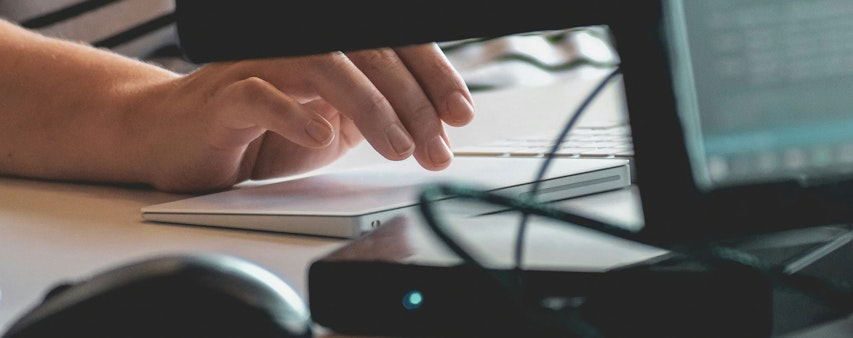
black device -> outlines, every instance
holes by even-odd
[[[4,334],[3,338],[44,337],[312,337],[312,324],[306,304],[284,281],[258,265],[236,257],[216,254],[187,254],[148,258],[103,271],[81,280],[59,285],[46,294],[44,300],[15,320]]]
[[[321,325],[343,334],[413,337],[448,336],[533,336],[540,337],[553,336],[682,337],[762,337],[783,335],[846,314],[831,304],[794,289],[774,288],[770,279],[757,270],[715,265],[605,236],[595,237],[554,220],[530,218],[526,260],[521,270],[517,270],[509,258],[517,219],[511,215],[492,215],[452,222],[448,229],[473,254],[484,260],[487,271],[465,264],[417,217],[399,218],[313,262],[309,270],[309,303],[313,319]],[[822,227],[784,231],[736,243],[718,243],[743,250],[769,264],[778,265],[792,273],[844,280],[850,277],[848,271],[840,269],[853,253],[853,233],[849,228]],[[584,325],[592,325],[595,335],[576,331]]]
[[[603,239],[584,245],[584,235],[553,221],[534,219],[531,224],[531,243],[538,243],[528,250],[529,261],[521,272],[514,270],[511,262],[492,257],[505,257],[514,237],[515,217],[488,217],[453,225],[458,237],[465,239],[469,249],[488,261],[488,272],[463,263],[416,217],[399,218],[312,263],[309,272],[309,301],[312,317],[318,323],[341,334],[416,337],[563,337],[599,335],[617,337],[768,337],[772,330],[773,297],[768,282],[761,274],[746,269],[727,271],[672,257],[660,250],[632,248],[630,243]],[[635,256],[640,260],[620,263],[591,259],[602,264],[578,264],[594,255]],[[583,331],[584,326],[573,326],[577,318],[593,328]],[[516,279],[524,279],[523,283],[507,288]]]

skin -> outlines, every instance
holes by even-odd
[[[220,190],[249,179],[264,179],[301,173],[327,165],[364,140],[388,160],[402,160],[412,156],[427,170],[443,170],[453,161],[444,125],[463,126],[474,117],[473,100],[461,78],[435,44],[280,58],[206,64],[190,74],[184,75],[78,43],[46,37],[0,20],[0,175],[43,179],[117,183],[146,184],[163,191],[192,192]]]

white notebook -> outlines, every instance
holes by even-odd
[[[234,228],[344,238],[357,238],[381,225],[395,216],[403,214],[412,215],[418,213],[418,199],[424,185],[436,182],[464,182],[492,191],[515,196],[528,193],[543,159],[533,158],[457,157],[449,168],[441,171],[428,171],[419,167],[415,161],[387,162],[379,165],[325,173],[263,185],[246,187],[144,207],[141,211],[145,220],[172,223]],[[574,159],[560,158],[553,161],[540,187],[538,197],[544,201],[552,201],[621,188],[631,184],[629,164],[625,159]]]

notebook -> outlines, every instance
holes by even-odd
[[[535,175],[542,162],[540,158],[459,157],[444,171],[428,171],[420,167],[414,159],[398,162],[387,162],[377,165],[332,171],[295,179],[255,186],[246,187],[144,207],[141,211],[143,219],[151,221],[267,231],[344,238],[357,238],[399,215],[416,215],[419,195],[425,185],[440,182],[464,183],[483,189],[513,196],[529,194]],[[620,159],[583,160],[579,159],[557,159],[552,164],[536,195],[541,201],[552,201],[617,189],[630,185],[629,161]],[[454,210],[458,214],[471,216],[498,211],[498,209],[480,210]]]

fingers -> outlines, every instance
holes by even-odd
[[[310,79],[311,85],[321,97],[335,107],[342,113],[351,118],[367,141],[383,156],[392,160],[401,160],[410,157],[415,149],[415,143],[411,135],[397,115],[389,100],[362,71],[357,68],[349,58],[342,54],[331,54],[324,57],[313,58],[308,66],[317,76]]]
[[[452,155],[443,124],[459,126],[469,123],[474,115],[471,97],[464,83],[435,44],[393,49],[388,48],[345,53],[331,53],[295,58],[251,61],[242,73],[262,76],[291,97],[304,102],[321,98],[354,123],[363,137],[383,156],[392,160],[402,160],[413,155],[423,167],[433,170],[443,169],[451,163]]]
[[[462,126],[468,124],[474,117],[473,101],[464,80],[456,71],[436,44],[425,44],[398,48],[394,49],[408,69],[419,82],[443,121],[451,126]]]
[[[217,114],[211,134],[212,143],[223,148],[245,146],[268,129],[297,144],[308,147],[325,147],[333,141],[335,133],[331,124],[321,115],[287,96],[271,84],[257,77],[252,77],[235,82],[223,89],[215,108],[226,108],[216,110]]]
[[[350,120],[340,114],[331,106],[321,100],[311,101],[303,104],[327,118],[338,132],[333,143],[321,149],[303,147],[295,144],[284,138],[272,133],[268,133],[263,136],[263,146],[258,152],[251,175],[251,179],[263,179],[293,175],[303,173],[327,165],[347,152],[360,142],[360,134]]]
[[[303,104],[318,113],[333,125],[336,131],[336,138],[335,142],[346,149],[350,149],[356,147],[364,138],[352,120],[340,114],[333,106],[322,100],[309,101]]]
[[[350,52],[346,56],[368,82],[364,82],[359,74],[354,74],[356,82],[342,89],[343,94],[358,99],[357,88],[367,91],[361,98],[380,97],[371,101],[377,105],[373,108],[364,108],[354,111],[341,107],[341,111],[350,111],[363,133],[377,120],[395,127],[385,130],[397,133],[402,141],[403,130],[408,134],[414,147],[411,152],[424,168],[435,170],[443,169],[449,165],[453,156],[441,121],[457,126],[467,124],[474,117],[470,95],[464,83],[441,52],[434,44],[402,48],[395,50],[388,48]],[[344,82],[326,81],[334,86],[340,86]],[[370,141],[372,137],[365,132],[365,137]],[[401,124],[404,130],[395,129]],[[407,155],[401,152],[400,157]],[[397,144],[410,144],[401,142]]]
[[[438,111],[418,81],[394,51],[390,49],[378,49],[349,53],[348,56],[353,62],[367,77],[389,102],[397,117],[412,137],[415,145],[414,156],[423,167],[434,170],[442,169],[449,165],[452,158],[452,153],[447,143]]]

